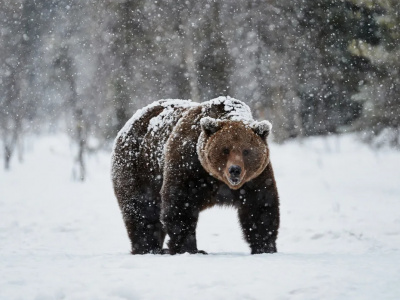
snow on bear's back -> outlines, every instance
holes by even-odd
[[[173,120],[169,116],[173,114],[174,108],[179,108],[186,109],[195,106],[200,105],[190,100],[172,99],[162,99],[154,102],[142,108],[137,110],[118,133],[116,139],[120,138],[125,139],[125,138],[131,129],[134,123],[137,121],[151,110],[158,106],[165,107],[161,114],[154,117],[150,120],[149,124],[148,131],[154,131],[164,125],[169,125],[162,122],[170,122]]]
[[[136,111],[119,132],[116,138],[120,138],[124,139],[136,121],[155,107],[160,106],[164,107],[163,111],[158,115],[152,118],[149,123],[148,132],[156,132],[159,128],[167,126],[175,120],[174,115],[176,115],[175,111],[178,109],[178,111],[186,110],[200,105],[203,106],[202,112],[205,113],[206,110],[212,109],[212,107],[217,106],[224,105],[224,115],[220,118],[236,121],[242,121],[246,123],[252,122],[253,118],[249,107],[241,101],[230,97],[220,96],[220,97],[201,103],[192,102],[191,100],[170,99],[158,100]]]
[[[248,105],[241,101],[230,97],[221,96],[214,99],[202,103],[203,108],[202,109],[203,114],[207,114],[207,111],[211,111],[215,107],[224,106],[223,109],[224,111],[222,116],[219,116],[220,119],[223,119],[235,121],[241,121],[248,125],[254,121],[251,111]]]
[[[118,143],[123,145],[130,149],[129,156],[137,161],[143,155],[152,157],[152,166],[154,169],[161,170],[163,166],[164,156],[164,146],[173,128],[185,112],[191,108],[200,105],[189,100],[169,99],[165,99],[156,101],[137,111],[127,122],[118,134],[114,144],[113,154],[115,152]]]
[[[153,135],[157,134],[161,129],[169,128],[175,124],[185,111],[200,104],[193,102],[190,100],[179,100],[175,99],[173,100],[161,100],[160,105],[164,108],[162,112],[158,115],[152,118],[149,123],[148,127],[147,132]]]

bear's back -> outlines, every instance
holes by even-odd
[[[175,125],[186,111],[199,104],[186,100],[159,100],[137,111],[119,132],[115,141],[113,153],[113,177],[118,175],[129,176],[128,174],[133,172],[137,173],[142,171],[147,174],[151,174],[156,176],[162,174],[164,155],[164,146]]]

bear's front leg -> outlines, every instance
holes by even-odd
[[[197,223],[200,210],[194,201],[193,197],[189,197],[186,190],[179,187],[168,186],[162,189],[162,206],[161,219],[166,231],[170,238],[168,245],[170,254],[178,254],[187,252],[192,254],[199,253],[206,254],[206,252],[197,249],[196,232]]]
[[[269,253],[273,253],[277,252],[276,244],[277,234],[278,234],[279,220],[276,216],[278,212],[276,208],[272,207],[269,210],[262,207],[243,207],[239,209],[239,217],[244,236],[246,240],[249,244],[251,249],[251,254]]]
[[[171,205],[164,207],[162,213],[162,220],[170,239],[168,243],[170,254],[184,253],[187,252],[192,254],[199,253],[205,253],[204,251],[200,251],[197,249],[196,232],[199,210],[194,207],[190,207],[189,202],[178,203],[185,200],[177,201],[173,201]]]
[[[238,211],[239,218],[245,239],[249,243],[251,250],[251,254],[269,253],[273,253],[277,252],[276,241],[278,233],[279,223],[279,206],[278,197],[276,191],[269,191],[264,188],[246,194],[242,201]]]

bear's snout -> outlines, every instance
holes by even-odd
[[[236,186],[237,185],[241,182],[243,173],[242,170],[242,168],[238,165],[231,165],[228,169],[229,176],[228,174],[227,178],[228,176],[228,180],[232,186]]]
[[[241,170],[242,171],[240,166],[236,165],[231,165],[233,166],[230,166],[228,171],[232,179],[234,178],[238,178],[239,179],[241,174]]]

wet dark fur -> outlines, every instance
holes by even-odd
[[[196,227],[200,211],[215,205],[230,205],[237,208],[244,237],[250,246],[252,254],[276,252],[276,241],[279,224],[279,200],[271,162],[258,177],[246,183],[239,190],[232,190],[224,183],[209,175],[200,163],[196,149],[198,138],[201,132],[200,119],[205,116],[219,118],[225,114],[223,105],[216,105],[202,111],[202,106],[175,109],[174,117],[168,128],[160,128],[155,136],[147,132],[149,120],[163,112],[162,105],[156,105],[133,123],[125,138],[121,136],[117,139],[113,156],[113,178],[114,190],[120,206],[131,243],[133,254],[156,253],[163,253],[162,247],[166,233],[171,237],[168,245],[170,254],[189,252],[189,253],[199,253],[196,242]],[[165,163],[160,166],[157,159],[160,155],[166,142]]]

